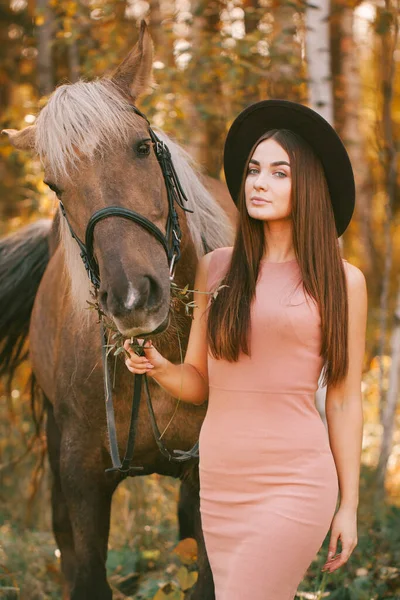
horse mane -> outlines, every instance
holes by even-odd
[[[127,144],[132,133],[138,126],[138,116],[132,111],[131,106],[110,79],[99,79],[89,82],[82,80],[75,83],[62,85],[57,88],[37,118],[35,130],[35,146],[40,157],[54,174],[60,173],[69,178],[78,167],[80,157],[94,158],[95,154],[115,148],[115,144]],[[188,227],[199,259],[204,253],[204,241],[209,251],[232,243],[233,229],[228,217],[200,180],[200,168],[185,150],[162,130],[154,128],[159,138],[168,145],[178,177],[188,199],[187,207],[192,209],[194,213],[186,213]],[[90,284],[81,260],[77,244],[72,238],[65,219],[61,217],[60,237],[64,250],[65,262],[71,281],[71,292],[75,300],[80,298],[79,306],[85,306],[89,298]]]
[[[35,148],[42,161],[46,160],[47,164],[56,177],[60,174],[70,179],[74,170],[78,167],[81,155],[92,159],[96,153],[115,147],[116,143],[123,145],[127,143],[132,132],[138,128],[138,121],[136,115],[129,107],[129,103],[121,94],[111,80],[99,79],[89,82],[81,80],[73,84],[65,84],[58,87],[49,98],[48,102],[40,112],[36,121],[35,134]]]
[[[200,180],[199,176],[201,172],[200,168],[186,150],[182,148],[179,144],[161,130],[154,128],[159,138],[166,143],[170,151],[175,168],[184,191],[188,199],[188,206],[194,213],[187,213],[188,227],[199,259],[204,253],[203,238],[210,251],[220,247],[231,245],[233,238],[233,228],[226,214]]]

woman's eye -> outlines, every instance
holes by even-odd
[[[150,154],[150,145],[146,143],[142,143],[137,146],[137,152],[139,156],[146,156]]]
[[[277,178],[284,178],[287,176],[285,172],[281,171],[277,171],[273,173],[274,177],[276,175],[280,176]],[[248,173],[248,175],[258,174],[258,169],[254,168],[249,168]]]

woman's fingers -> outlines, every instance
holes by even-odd
[[[128,352],[130,356],[125,361],[128,370],[135,374],[143,374],[147,373],[154,368],[146,356],[141,356],[137,355],[135,351],[131,347],[131,339],[126,339],[124,343],[124,349]],[[143,345],[144,339],[137,338],[139,344]]]
[[[138,361],[132,361],[131,359],[127,359],[126,358],[125,363],[129,371],[130,371],[137,374],[143,374],[148,372],[149,371],[154,368],[149,362],[148,364],[146,358],[144,363],[136,362]]]
[[[133,349],[132,350],[130,343],[131,345],[131,341],[130,339],[126,339],[123,346],[124,346],[124,348],[130,355],[131,356],[135,356],[136,354]]]
[[[144,355],[140,356],[131,348],[131,339],[126,339],[124,342],[124,348],[130,356],[126,360],[126,365],[131,372],[140,374],[149,373],[152,369],[154,374],[159,373],[161,368],[165,365],[166,360],[152,344],[152,340],[148,339],[137,338],[137,342],[144,348]]]

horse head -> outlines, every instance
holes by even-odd
[[[35,149],[43,162],[44,180],[61,201],[66,218],[62,219],[62,242],[73,294],[84,307],[90,298],[90,285],[79,256],[79,247],[71,237],[70,227],[80,240],[85,241],[86,228],[94,213],[111,206],[135,211],[154,225],[165,235],[169,208],[167,190],[146,119],[134,109],[137,99],[147,90],[152,81],[153,43],[143,21],[138,42],[112,75],[90,82],[81,81],[57,87],[39,114],[35,124],[20,131],[6,130],[12,144],[19,149]],[[170,303],[170,274],[167,254],[159,239],[139,223],[121,217],[117,214],[97,222],[93,235],[93,255],[97,263],[100,283],[97,296],[101,308],[115,323],[121,333],[127,337],[162,331],[167,327]],[[206,237],[209,249],[226,244],[231,232],[226,216],[204,189],[203,200],[192,197],[191,209],[200,212],[189,224],[184,209],[176,206],[182,235],[180,271],[190,265],[192,275],[197,257],[204,253],[200,239]],[[174,149],[176,160],[187,165],[187,161],[176,143]],[[187,184],[192,180],[186,168]],[[186,268],[185,277],[190,273]]]

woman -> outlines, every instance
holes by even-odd
[[[145,345],[145,357],[139,357],[124,343],[131,356],[125,363],[133,373],[147,373],[173,396],[197,404],[209,402],[200,437],[200,492],[202,524],[218,600],[292,600],[305,573],[331,527],[328,558],[323,570],[334,571],[347,561],[357,542],[356,524],[362,432],[361,374],[365,343],[367,299],[364,277],[360,270],[341,259],[337,239],[348,226],[354,207],[354,180],[349,158],[337,134],[323,118],[305,106],[285,101],[268,100],[251,105],[240,114],[229,129],[224,151],[224,169],[229,190],[239,209],[239,220],[234,247],[214,250],[199,261],[195,284],[195,309],[185,361],[177,366],[164,359],[148,340]],[[315,407],[314,396],[321,371],[327,388],[326,407],[328,434]],[[204,292],[217,291],[210,302]],[[341,498],[336,514],[338,490]]]

